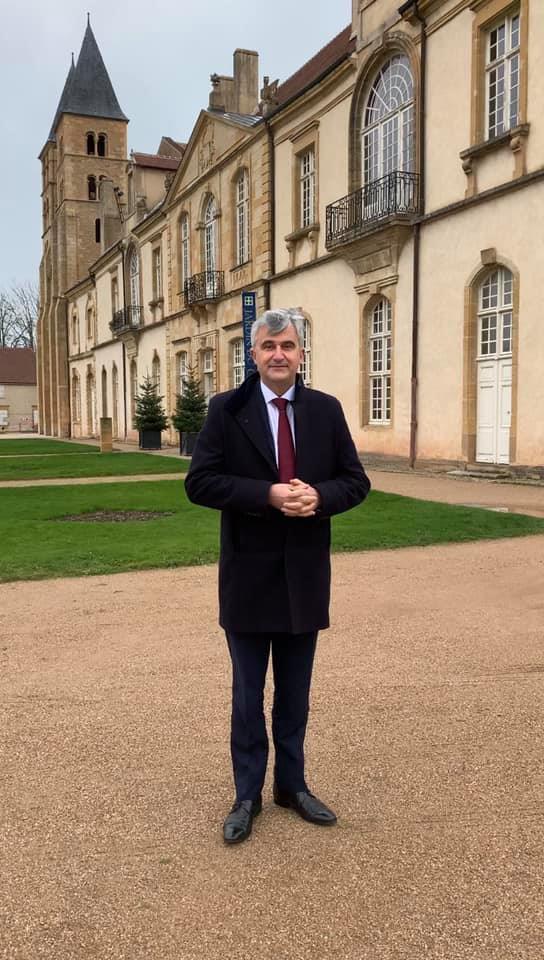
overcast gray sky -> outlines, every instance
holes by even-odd
[[[44,146],[69,67],[72,51],[78,55],[90,10],[91,24],[121,107],[129,119],[128,148],[154,153],[163,134],[183,141],[187,139],[200,109],[207,106],[211,72],[232,75],[232,54],[236,47],[255,49],[260,53],[260,81],[264,75],[284,80],[348,23],[351,16],[351,0],[203,0],[84,0],[82,5],[69,0],[21,0],[6,7],[3,13],[0,43],[0,288],[37,277],[41,250],[40,164],[36,157]]]

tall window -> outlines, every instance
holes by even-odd
[[[190,276],[190,244],[189,221],[189,217],[187,213],[181,215],[180,226],[181,252],[182,288],[186,280],[188,280]]]
[[[159,247],[154,248],[152,252],[153,287],[153,296],[156,301],[162,297],[162,258],[160,245]]]
[[[478,336],[478,357],[490,357],[511,354],[512,348],[513,277],[510,272],[502,267],[493,271],[484,281],[479,289]]]
[[[133,358],[130,367],[130,411],[132,428],[134,428],[135,424],[134,422],[136,410],[136,399],[138,391],[137,366],[136,358]]]
[[[112,435],[114,439],[118,437],[118,369],[114,362],[112,369]]]
[[[92,132],[88,132],[86,136],[86,149],[87,155],[95,155],[95,134]]]
[[[507,17],[489,31],[486,45],[487,133],[489,139],[496,137],[517,125],[519,114],[520,35],[520,21],[519,12]]]
[[[87,177],[88,191],[88,200],[96,200],[97,198],[96,177],[91,175]]]
[[[86,311],[87,327],[87,339],[92,340],[94,336],[94,312],[92,306],[88,306]]]
[[[244,379],[245,366],[244,359],[244,345],[243,338],[240,338],[233,341],[231,345],[231,369],[232,373],[231,377],[232,387],[235,388],[239,387],[242,383]]]
[[[119,299],[118,278],[114,275],[111,279],[111,292],[112,310],[112,314],[115,314],[119,309]]]
[[[247,170],[243,170],[238,177],[236,181],[236,264],[239,265],[248,261],[249,257],[249,176]]]
[[[304,228],[312,225],[315,221],[315,152],[314,147],[312,147],[299,156],[300,200],[300,225]]]
[[[152,381],[156,391],[157,395],[160,394],[160,360],[158,355],[155,351],[152,362]]]
[[[130,253],[129,264],[130,294],[132,308],[137,312],[139,310],[140,302],[140,272],[138,252],[134,249]]]
[[[391,340],[392,318],[391,303],[383,297],[375,306],[370,317],[369,346],[369,386],[370,394],[369,398],[370,418],[370,423],[388,423],[391,419]]]
[[[203,392],[208,402],[214,391],[214,353],[212,349],[203,351],[202,358],[202,372]]]
[[[78,315],[75,310],[72,315],[72,346],[77,353],[79,349],[79,330]]]
[[[101,241],[101,222],[100,218],[96,218],[95,221],[95,242],[100,243]]]
[[[204,256],[206,276],[206,292],[207,296],[214,297],[216,290],[215,276],[216,266],[216,206],[214,196],[210,196],[205,207],[204,228]]]
[[[105,367],[102,368],[101,381],[102,407],[102,417],[104,418],[108,416],[107,391],[107,373]]]
[[[392,57],[380,70],[373,84],[369,94],[364,115],[362,150],[364,184],[369,184],[392,172],[401,171],[414,171],[414,85],[408,57],[400,53]]]
[[[72,378],[72,416],[74,421],[79,422],[81,419],[81,392],[80,379],[77,373],[74,370]]]
[[[177,356],[178,372],[177,370],[178,392],[179,394],[184,395],[186,388],[186,382],[188,374],[188,355],[187,351],[181,351]]]
[[[309,319],[304,319],[303,336],[303,340],[302,344],[304,351],[304,357],[300,367],[300,373],[306,386],[311,386],[312,375],[311,358],[312,360],[311,349],[311,325]]]
[[[98,135],[97,146],[97,152],[98,156],[103,157],[106,155],[106,149],[107,139],[106,135],[102,133]]]

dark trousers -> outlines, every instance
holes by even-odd
[[[275,751],[274,778],[279,787],[292,793],[307,789],[304,776],[304,741],[309,709],[309,695],[317,633],[293,634],[272,633],[268,634],[226,633],[233,670],[231,742],[231,751],[237,800],[255,799],[260,795],[265,779],[269,745],[263,707],[264,687],[271,648],[274,680],[274,694],[272,714],[272,732]]]

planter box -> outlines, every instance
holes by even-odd
[[[161,449],[161,430],[143,430],[139,432],[139,448],[145,450],[152,450]]]
[[[184,433],[180,435],[180,455],[189,456],[193,454],[196,443],[199,433]]]

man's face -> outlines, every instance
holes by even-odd
[[[258,330],[254,348],[250,351],[262,380],[268,388],[280,396],[286,392],[295,382],[297,372],[304,355],[298,339],[295,327],[290,323],[287,328],[274,336],[267,327],[262,327]]]

